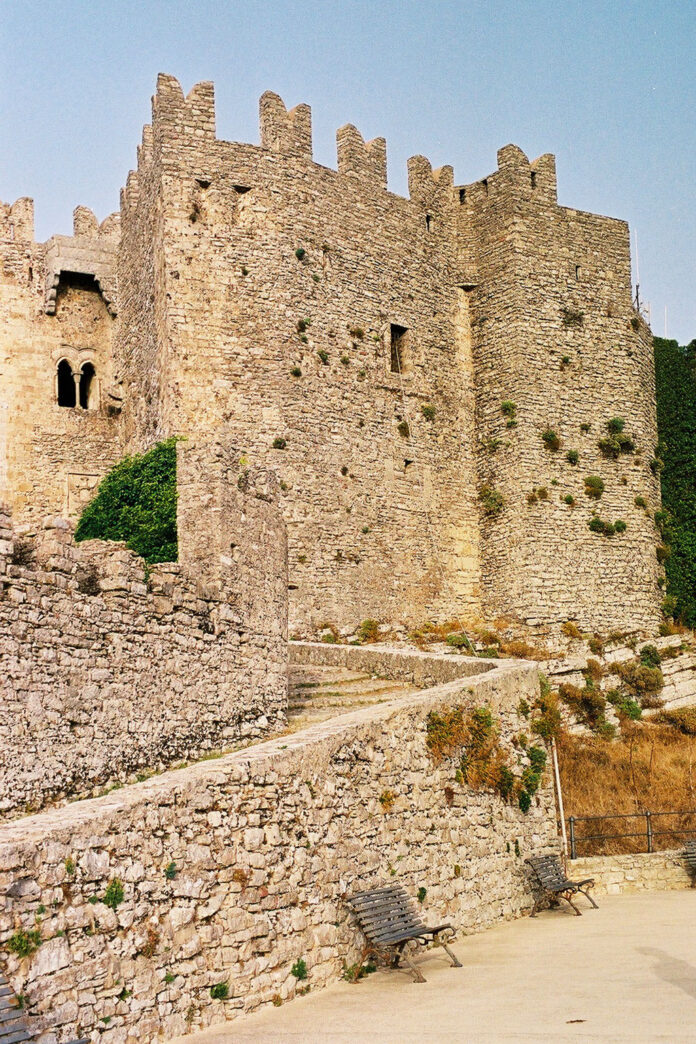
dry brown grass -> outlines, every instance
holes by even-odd
[[[560,735],[557,740],[560,773],[566,816],[602,816],[645,812],[683,812],[696,810],[696,736],[683,734],[666,725],[623,722],[621,739],[609,743],[595,737]],[[598,822],[577,824],[576,835],[642,832],[642,837],[608,841],[588,842],[578,848],[579,855],[646,851],[645,818],[623,820],[604,819]],[[654,848],[678,848],[685,837],[696,836],[696,814],[653,818],[653,829],[682,831],[675,836],[655,837]]]

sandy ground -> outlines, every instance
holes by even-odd
[[[585,909],[581,918],[560,910],[546,911],[536,918],[504,923],[482,934],[462,938],[453,946],[464,967],[452,969],[440,952],[429,951],[418,958],[428,983],[416,985],[406,972],[381,970],[354,986],[341,982],[275,1008],[271,1006],[218,1027],[189,1035],[171,1044],[325,1044],[444,1042],[596,1042],[696,1042],[696,889],[600,899],[600,910]]]

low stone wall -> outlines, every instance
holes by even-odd
[[[304,985],[314,988],[337,978],[359,955],[358,936],[343,900],[354,891],[384,881],[402,882],[413,896],[422,888],[423,914],[430,921],[450,920],[466,934],[525,912],[532,902],[523,858],[532,852],[557,849],[554,798],[547,772],[527,814],[489,791],[474,791],[455,781],[456,757],[435,764],[426,745],[427,714],[434,708],[490,706],[499,724],[502,743],[514,757],[513,738],[529,727],[517,709],[522,698],[531,703],[539,692],[536,666],[514,662],[414,695],[347,714],[304,730],[89,800],[0,826],[0,944],[6,953],[11,936],[37,929],[43,942],[32,956],[7,958],[8,976],[32,1013],[43,1013],[61,1042],[81,1033],[107,1044],[149,1044],[225,1019],[264,1003],[285,1001]],[[297,980],[290,969],[301,957],[309,969],[306,983]],[[227,983],[227,999],[213,999],[211,988]]]
[[[431,687],[494,669],[495,661],[457,655],[423,653],[413,649],[396,649],[385,645],[355,646],[336,644],[293,641],[289,643],[289,664],[331,665],[373,673],[383,678],[403,680],[422,688]]]
[[[659,852],[586,857],[569,861],[567,869],[569,878],[576,879],[591,877],[595,878],[595,893],[611,895],[634,893],[644,891],[657,891],[689,888],[692,879],[687,869],[681,850]]]
[[[284,526],[276,505],[255,495],[255,486],[245,493],[234,486],[234,498],[224,522],[228,532],[240,528],[235,561],[209,570],[202,583],[192,568],[177,563],[153,566],[146,581],[145,563],[122,544],[90,541],[75,545],[70,525],[61,519],[51,521],[31,539],[17,540],[7,513],[0,510],[0,818],[36,809],[68,795],[85,794],[141,770],[152,770],[263,734],[284,724],[287,701],[287,577]],[[183,459],[180,503],[202,518],[201,487]]]

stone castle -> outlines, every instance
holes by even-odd
[[[175,78],[161,74],[136,164],[122,193],[120,211],[100,224],[84,206],[74,212],[74,234],[35,243],[31,200],[0,207],[0,499],[11,506],[15,523],[30,528],[48,514],[77,515],[115,461],[170,435],[227,440],[243,452],[243,462],[276,472],[288,537],[290,629],[300,633],[324,623],[348,626],[366,617],[408,623],[486,615],[551,629],[570,619],[586,629],[655,631],[661,598],[652,511],[659,506],[659,481],[651,466],[657,440],[651,335],[632,305],[628,227],[624,222],[557,205],[554,157],[530,161],[512,144],[499,150],[497,171],[473,184],[455,186],[451,167],[434,170],[422,155],[409,160],[409,199],[387,190],[385,141],[366,141],[351,124],[337,131],[337,171],[313,162],[310,108],[287,109],[277,94],[265,93],[260,102],[261,145],[233,143],[216,139],[213,85],[201,82],[185,96]],[[603,451],[612,417],[624,419],[623,438]],[[621,525],[612,537],[589,529],[592,517]],[[600,500],[588,495],[587,476],[605,484]]]

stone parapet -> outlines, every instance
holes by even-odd
[[[657,852],[585,857],[568,862],[567,873],[571,879],[595,878],[595,893],[611,895],[627,894],[645,891],[658,891],[688,888],[692,882],[681,849]]]

